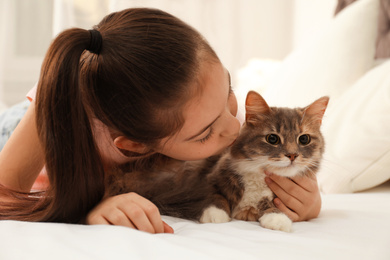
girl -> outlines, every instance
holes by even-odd
[[[231,88],[229,74],[205,39],[191,27],[173,16],[162,11],[153,9],[137,8],[113,13],[105,17],[93,30],[69,29],[60,34],[52,43],[44,60],[35,97],[35,89],[29,95],[32,101],[25,115],[0,154],[0,176],[1,190],[0,218],[35,221],[50,221],[54,222],[123,225],[152,233],[173,232],[161,219],[158,209],[149,201],[133,192],[104,199],[104,176],[114,167],[131,162],[142,165],[142,161],[149,160],[161,155],[181,160],[197,160],[217,154],[235,141],[241,124],[237,118],[237,101]],[[287,179],[271,175],[267,179],[270,187],[276,194],[275,204],[294,221],[308,220],[318,215],[322,204],[316,180],[308,178]],[[44,165],[51,183],[46,191],[32,194],[30,189]]]

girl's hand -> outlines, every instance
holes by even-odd
[[[105,199],[92,210],[87,216],[86,220],[87,224],[97,224],[118,225],[132,228],[151,233],[173,233],[173,229],[164,222],[162,220],[158,209],[152,202],[137,194],[133,192],[129,193],[118,195]]]
[[[289,217],[293,222],[309,220],[318,216],[321,208],[321,198],[316,177],[315,175],[309,176],[299,176],[291,178],[282,177],[271,173],[266,172],[267,176],[265,180],[270,189],[274,192],[277,197],[274,201],[275,206]]]

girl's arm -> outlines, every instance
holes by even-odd
[[[267,174],[266,181],[271,190],[276,194],[277,198],[274,199],[275,206],[288,216],[293,221],[306,221],[315,218],[319,215],[322,203],[316,177],[315,175],[311,176],[299,176],[291,178],[282,177],[275,174]]]
[[[44,165],[44,155],[39,141],[36,124],[35,115],[35,102],[32,102],[28,108],[26,113],[7,142],[0,154],[0,183],[9,188],[21,191],[29,192],[40,171],[41,171]]]

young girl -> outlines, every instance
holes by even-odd
[[[1,188],[0,219],[122,225],[153,233],[174,232],[162,220],[158,210],[151,202],[134,193],[124,194],[104,199],[104,176],[114,167],[131,162],[139,163],[158,155],[162,155],[181,160],[195,160],[205,158],[219,153],[235,141],[241,125],[237,117],[237,102],[231,87],[229,74],[205,39],[193,28],[171,15],[159,10],[142,8],[136,8],[113,13],[105,17],[93,30],[69,29],[60,34],[51,44],[43,63],[37,89],[28,94],[32,101],[25,115],[0,153],[0,178]],[[308,220],[317,216],[322,204],[316,180],[308,177],[291,179],[282,178],[271,174],[267,180],[270,187],[276,194],[275,204],[294,221]],[[50,181],[49,189],[40,193],[29,193],[34,182],[44,166]]]

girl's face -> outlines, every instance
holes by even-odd
[[[184,124],[182,128],[177,134],[172,137],[163,139],[161,147],[157,149],[157,152],[179,160],[194,160],[203,159],[221,153],[224,149],[232,144],[238,136],[240,127],[240,123],[236,117],[237,111],[237,100],[231,88],[229,72],[218,62],[203,62],[201,67],[200,78],[196,84],[201,84],[202,89],[199,95],[195,95],[185,107],[183,112],[184,118]]]

